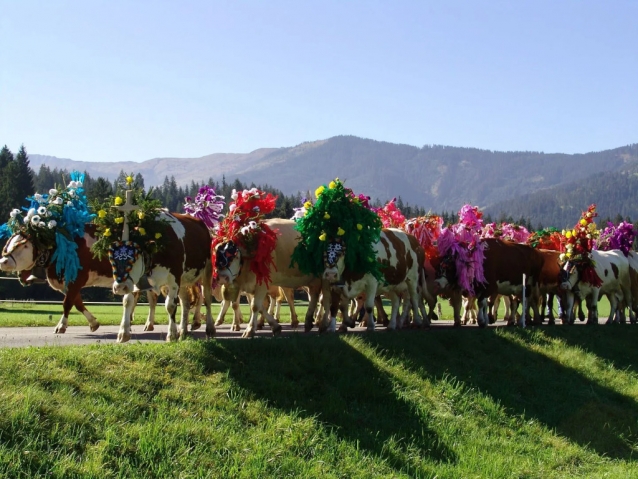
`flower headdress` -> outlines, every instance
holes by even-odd
[[[380,218],[384,228],[402,228],[406,220],[405,216],[401,212],[396,205],[396,198],[394,198],[381,208],[375,208],[374,210]]]
[[[268,286],[270,282],[270,270],[276,267],[272,258],[272,254],[276,246],[277,236],[276,232],[263,222],[266,215],[270,213],[275,209],[277,197],[255,188],[241,192],[233,191],[231,197],[233,201],[229,206],[229,212],[219,224],[219,228],[213,238],[210,250],[214,250],[217,245],[230,241],[243,250],[244,258],[250,262],[250,269],[256,275],[257,283],[260,284],[264,282]]]
[[[587,262],[591,261],[591,252],[594,248],[596,244],[596,240],[599,236],[600,232],[597,228],[594,218],[598,216],[596,209],[596,205],[592,203],[586,211],[582,213],[581,218],[572,230],[563,231],[563,237],[561,243],[561,250],[560,261]]]
[[[35,194],[31,197],[26,198],[31,204],[27,207],[12,210],[9,221],[0,228],[4,236],[20,233],[31,241],[38,252],[55,249],[50,260],[55,263],[57,277],[64,276],[65,287],[76,279],[78,271],[81,267],[77,253],[77,245],[74,240],[84,235],[85,224],[91,221],[93,216],[89,210],[83,186],[84,174],[74,170],[70,175],[70,183],[65,187],[59,187],[49,190],[48,194]]]
[[[424,249],[427,260],[431,261],[439,255],[438,251],[437,242],[442,230],[443,223],[443,219],[437,215],[429,214],[425,216],[413,218],[406,221],[403,229],[408,233],[416,237],[420,245]]]
[[[527,239],[526,243],[536,249],[545,249],[549,250],[560,251],[562,238],[561,232],[555,228],[551,227],[539,230],[538,230],[531,234]]]
[[[126,213],[129,230],[129,241],[136,244],[142,253],[152,255],[166,248],[166,239],[165,230],[168,224],[167,220],[161,218],[161,214],[164,210],[160,201],[152,197],[152,189],[146,194],[142,188],[135,188],[133,184],[134,180],[132,173],[126,177],[124,190],[115,196],[111,196],[101,203],[96,201],[91,205],[96,214],[92,222],[96,225],[98,240],[92,245],[91,249],[94,255],[100,258],[108,254],[114,242],[121,240],[122,236],[125,213],[115,208],[125,203],[123,192],[132,191],[133,202],[139,209]]]
[[[382,226],[381,221],[376,213],[366,207],[364,203],[365,197],[355,196],[351,190],[345,187],[338,178],[326,185],[320,186],[315,192],[317,199],[316,203],[308,206],[306,215],[298,220],[295,227],[301,234],[301,239],[293,253],[291,264],[297,264],[302,272],[320,277],[324,270],[324,255],[327,251],[330,242],[338,239],[347,247],[345,251],[345,265],[348,270],[357,273],[372,273],[378,280],[382,278],[374,247],[379,240]]]
[[[511,241],[517,243],[525,243],[530,235],[529,231],[524,226],[508,223],[489,223],[482,228],[482,238],[495,238],[507,241]]]
[[[220,222],[223,217],[222,212],[225,204],[225,200],[223,196],[217,195],[214,189],[208,185],[204,185],[199,190],[194,200],[190,197],[185,197],[184,210],[187,214],[203,221],[210,231],[215,231],[218,227]]]
[[[631,223],[623,221],[618,226],[614,226],[613,223],[609,222],[607,227],[601,233],[596,245],[597,249],[605,251],[607,250],[618,249],[622,251],[625,256],[628,256],[629,252],[633,249],[633,245],[636,237],[638,235],[638,231]]]
[[[485,283],[483,267],[485,244],[481,239],[481,235],[483,227],[482,213],[477,207],[465,204],[458,213],[460,222],[443,229],[437,243],[440,257],[451,256],[455,263],[458,283],[462,290],[467,291],[469,295],[474,295],[474,283]]]
[[[297,220],[304,217],[306,214],[308,210],[312,205],[311,201],[304,197],[301,201],[302,205],[301,207],[293,208],[294,213],[292,218],[290,219],[294,220]]]

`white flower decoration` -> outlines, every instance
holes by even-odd
[[[63,200],[61,197],[59,197],[55,199],[54,203],[58,205],[62,205],[64,201]]]
[[[45,222],[41,221],[40,221],[37,226],[41,228],[44,228],[46,226]]]
[[[41,220],[40,216],[38,215],[34,215],[36,216],[31,217],[31,222],[33,225],[37,225]]]
[[[257,223],[254,221],[250,221],[248,224],[249,228],[252,229],[257,229]]]
[[[53,229],[54,228],[57,226],[57,222],[54,220],[50,220],[47,225],[49,229]]]
[[[44,199],[42,195],[38,193],[37,192],[34,196],[34,198],[37,202],[42,203]]]
[[[28,224],[31,220],[32,219],[28,216],[25,216],[23,219],[23,223],[26,224]]]
[[[76,192],[74,192],[76,191],[72,189],[68,191],[68,193],[70,197],[74,197]]]
[[[68,207],[72,207],[74,206],[72,201],[68,201],[67,204]]]
[[[229,207],[229,212],[231,212],[231,213],[236,209],[236,205],[235,204],[231,204]]]
[[[13,209],[10,214],[11,219],[12,218],[16,218],[15,217],[20,214],[20,210],[18,209]]]
[[[249,226],[245,226],[241,228],[240,231],[242,235],[247,235],[250,230]]]
[[[32,217],[36,214],[36,212],[35,208],[30,208],[27,213],[27,217],[31,218]]]
[[[231,198],[234,200],[237,200],[238,196],[238,194],[236,190],[237,189],[233,189],[231,194]]]
[[[49,191],[49,195],[52,196],[54,196],[58,194],[58,191],[55,189],[50,189]]]
[[[47,210],[44,206],[40,206],[37,210],[37,213],[42,216],[46,214]]]

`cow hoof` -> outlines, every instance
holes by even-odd
[[[210,339],[214,337],[216,333],[216,331],[214,327],[210,328],[207,327],[206,332],[207,339]]]
[[[478,322],[478,327],[481,328],[486,328],[487,324],[484,322]]]
[[[273,336],[277,336],[281,334],[282,330],[282,328],[280,324],[276,324],[273,328],[272,326],[272,332]]]
[[[100,326],[99,322],[97,322],[92,325],[90,325],[90,328],[91,332],[94,332],[98,330]]]
[[[461,322],[459,321],[454,321],[453,327],[456,328],[460,328],[461,326]]]
[[[435,320],[435,321],[439,319],[438,315],[436,313],[432,312],[430,314],[430,318],[431,320]]]
[[[166,341],[167,342],[172,342],[177,341],[178,338],[176,336],[172,336],[169,334],[167,334]]]
[[[296,329],[299,325],[299,321],[296,319],[295,319],[291,321],[291,327],[292,329]]]
[[[188,336],[187,330],[184,329],[179,331],[179,337],[178,335],[179,340],[183,340],[187,338]]]
[[[215,322],[215,326],[219,326],[223,324],[224,324],[224,319],[222,318],[220,319],[219,319]]]
[[[56,334],[64,334],[66,331],[66,326],[57,326],[54,332]]]
[[[119,343],[123,343],[128,342],[131,338],[131,333],[119,332],[117,338],[117,342]]]
[[[547,324],[549,325],[547,326],[554,326],[555,324],[555,320],[553,319],[549,319]]]
[[[246,329],[242,335],[242,338],[254,338],[255,336],[255,331],[252,329]]]
[[[262,322],[258,322],[257,325],[257,330],[262,330],[264,326],[264,323]]]
[[[337,332],[340,333],[347,333],[348,327],[347,325],[343,324],[342,323],[339,327]]]
[[[191,327],[191,331],[193,331],[198,330],[201,326],[201,322],[197,321],[199,322],[194,322]]]
[[[308,333],[313,329],[314,325],[312,322],[306,322],[304,325],[304,332],[307,333]]]
[[[231,328],[232,331],[236,331],[237,332],[241,330],[240,326],[237,324],[233,324]]]
[[[366,330],[368,332],[374,332],[375,330],[375,328],[373,327],[367,327]]]
[[[149,324],[147,323],[144,328],[144,331],[154,331],[154,326],[153,324]]]

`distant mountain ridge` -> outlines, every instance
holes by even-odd
[[[422,148],[348,136],[338,136],[329,139],[303,143],[293,147],[279,148],[262,148],[246,154],[218,153],[198,158],[158,158],[140,162],[81,162],[34,154],[30,155],[31,167],[37,171],[42,164],[52,167],[85,170],[94,177],[102,176],[113,180],[121,170],[143,174],[147,186],[161,185],[166,176],[174,176],[178,185],[206,181],[210,176],[219,182],[224,174],[228,182],[237,178],[244,182],[272,186],[288,194],[315,190],[317,186],[338,177],[356,192],[384,200],[400,196],[404,202],[438,211],[457,211],[465,202],[488,208],[521,196],[584,180],[606,172],[621,172],[638,164],[638,144],[597,152],[582,154],[548,154],[537,152],[502,152],[469,148],[426,145]]]

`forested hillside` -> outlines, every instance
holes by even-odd
[[[515,217],[530,218],[534,225],[539,223],[545,226],[570,227],[578,220],[581,211],[585,210],[589,204],[596,203],[600,218],[599,224],[607,219],[618,222],[622,219],[633,221],[638,220],[638,167],[634,166],[622,172],[606,172],[590,176],[582,180],[524,195],[496,204],[485,209],[485,213],[495,216],[505,214]]]

